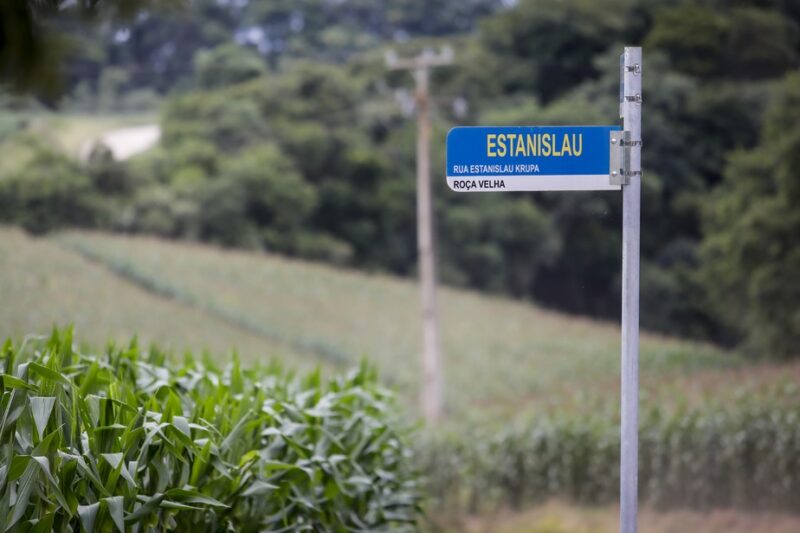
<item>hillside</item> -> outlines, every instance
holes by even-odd
[[[32,238],[15,229],[1,229],[0,238],[0,293],[5,304],[0,309],[1,336],[47,331],[54,324],[75,323],[80,338],[95,343],[136,334],[144,341],[158,341],[176,350],[205,348],[221,356],[235,347],[246,361],[277,355],[291,366],[318,365],[348,367],[364,356],[377,362],[385,380],[411,400],[415,396],[419,339],[417,319],[417,287],[412,281],[345,270],[275,256],[146,238],[73,231],[47,238]],[[554,313],[520,302],[461,290],[443,289],[441,309],[447,380],[447,410],[458,417],[471,419],[517,411],[526,404],[542,409],[566,403],[592,405],[599,400],[612,404],[617,393],[619,337],[617,325]],[[769,382],[785,368],[773,365],[744,370],[738,358],[709,346],[644,334],[641,355],[643,395],[662,395],[669,399],[715,394],[732,381]]]
[[[0,337],[20,336],[32,333],[46,334],[54,324],[74,323],[79,340],[100,346],[109,339],[124,340],[137,333],[141,342],[157,341],[177,350],[206,348],[216,354],[227,354],[234,346],[247,353],[279,354],[287,359],[298,357],[290,348],[278,345],[167,298],[160,297],[126,282],[103,267],[92,263],[53,241],[33,238],[16,229],[1,228],[0,233]]]

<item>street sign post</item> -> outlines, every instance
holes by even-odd
[[[621,437],[620,460],[620,533],[636,533],[638,506],[638,409],[640,208],[641,164],[642,51],[640,47],[626,47],[620,58],[620,115],[623,120],[622,131],[618,126],[462,127],[452,128],[447,137],[447,183],[452,190],[461,192],[524,191],[594,191],[621,190],[623,209],[621,348]]]
[[[626,47],[623,54],[623,69],[621,114],[626,138],[627,167],[622,170],[625,184],[622,191],[623,215],[622,284],[622,310],[621,317],[622,339],[621,368],[621,432],[620,533],[636,533],[638,508],[638,403],[639,381],[639,295],[640,227],[641,157],[642,138],[641,131],[642,91],[642,51],[640,47]]]
[[[621,130],[619,126],[550,126],[546,127],[458,127],[451,130],[447,137],[447,182],[452,190],[471,192],[500,191],[619,190],[621,185],[609,182],[610,146],[611,131]]]

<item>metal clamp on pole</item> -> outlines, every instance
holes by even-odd
[[[615,130],[610,132],[609,159],[610,164],[609,175],[611,185],[626,185],[629,183],[630,169],[630,160],[631,132]]]
[[[641,140],[632,141],[632,135],[630,131],[610,131],[609,160],[610,164],[609,171],[610,185],[628,185],[630,176],[641,175],[641,170],[631,170],[631,147],[643,145]]]

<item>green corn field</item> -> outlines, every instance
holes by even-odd
[[[726,508],[795,512],[800,498],[800,392],[794,384],[766,389],[759,394],[741,395],[737,403],[711,403],[690,407],[666,407],[650,405],[640,421],[639,493],[642,501],[657,509]],[[559,412],[541,416],[508,429],[490,434],[483,432],[464,433],[434,440],[421,447],[420,459],[434,507],[440,512],[486,512],[502,507],[520,508],[556,497],[584,504],[608,504],[617,501],[619,486],[619,418],[589,414]]]
[[[171,365],[157,348],[142,350],[134,343],[122,348],[111,346],[97,356],[74,350],[71,330],[55,331],[49,339],[27,339],[22,343],[5,342],[0,357],[0,524],[3,531],[21,532],[136,531],[324,531],[401,529],[414,527],[420,508],[420,491],[412,469],[410,451],[396,428],[392,396],[377,385],[374,373],[365,365],[343,376],[323,380],[318,371],[297,379],[273,366],[243,371],[237,360],[220,370],[208,359],[201,362],[188,356],[182,365]]]

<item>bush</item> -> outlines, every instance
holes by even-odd
[[[21,134],[4,145],[2,155],[3,165],[0,169],[0,223],[18,224],[32,233],[39,234],[63,227],[92,227],[98,225],[108,216],[89,175],[74,161],[42,140],[30,134]]]
[[[189,357],[182,366],[170,365],[158,349],[140,350],[134,342],[125,350],[111,346],[100,356],[90,356],[73,349],[71,333],[55,331],[49,340],[27,340],[18,346],[7,341],[2,350],[0,365],[0,522],[4,531],[121,531],[133,527],[141,531],[179,530],[184,531],[337,531],[413,527],[419,512],[419,493],[409,465],[409,451],[392,425],[392,403],[389,394],[377,386],[374,374],[365,366],[345,376],[323,381],[318,371],[298,380],[273,367],[242,371],[236,358],[223,372]]]

